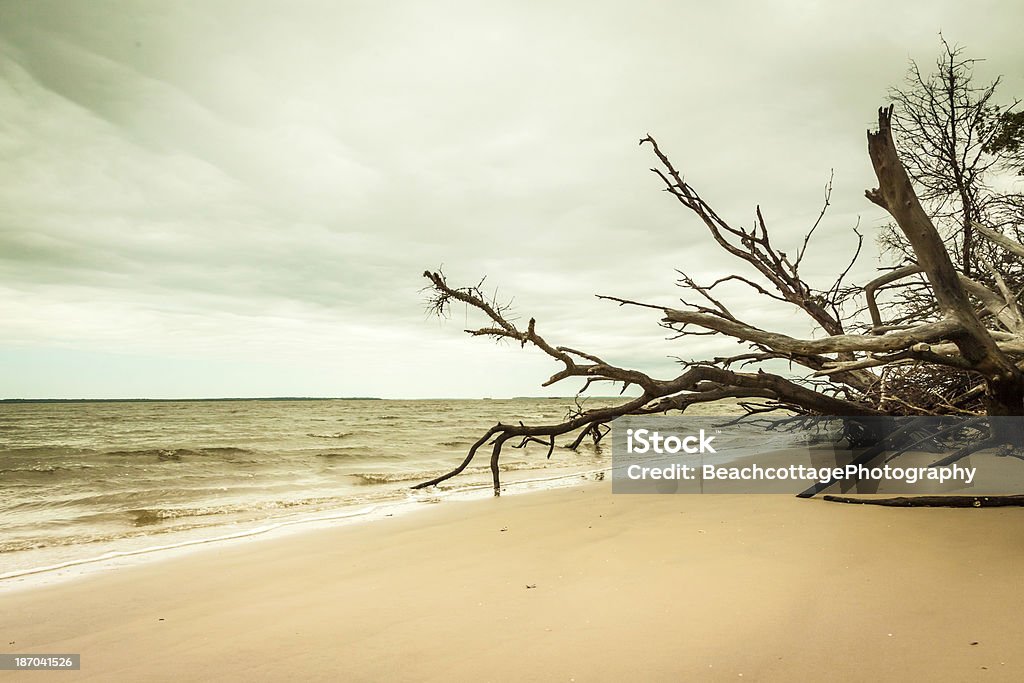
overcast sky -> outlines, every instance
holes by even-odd
[[[855,244],[850,229],[859,220],[869,242],[885,218],[862,195],[873,183],[864,135],[889,86],[900,82],[910,57],[929,65],[938,53],[938,31],[985,61],[979,76],[1008,75],[1002,94],[1024,96],[1023,4],[1016,0],[982,2],[617,2],[589,1],[431,2],[0,0],[0,397],[176,397],[272,395],[422,397],[540,395],[539,383],[556,369],[542,355],[463,336],[464,311],[443,323],[424,315],[422,270],[443,265],[453,283],[472,283],[484,276],[551,340],[666,375],[676,372],[669,354],[691,357],[737,349],[728,341],[667,342],[653,311],[619,309],[592,297],[598,292],[672,304],[676,267],[710,278],[734,270],[694,219],[662,192],[640,137],[652,133],[694,186],[728,219],[747,226],[759,202],[780,246],[796,245],[819,211],[823,185],[835,168],[833,207],[807,265],[809,278],[824,285]],[[735,305],[755,321],[809,335],[800,318],[748,302]],[[857,274],[871,274],[871,248]],[[575,384],[548,393],[572,394]]]

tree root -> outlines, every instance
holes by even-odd
[[[940,507],[963,508],[1004,507],[1024,507],[1024,495],[988,496],[963,496],[957,495],[941,496],[920,496],[885,498],[865,498],[831,495],[824,495],[823,500],[831,502],[892,507]]]

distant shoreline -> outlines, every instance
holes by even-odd
[[[0,398],[0,404],[35,404],[58,403],[112,403],[145,402],[216,402],[291,401],[412,401],[463,400],[468,401],[491,400],[573,400],[572,396],[550,396],[537,397],[521,396],[505,398],[493,398],[489,397],[477,398],[398,398],[388,399],[380,397],[286,397],[223,397],[201,398],[29,398]],[[615,396],[587,396],[587,400],[609,400],[619,398]]]
[[[0,399],[0,403],[114,403],[137,402],[230,402],[253,401],[327,401],[386,400],[378,397],[219,397],[215,398],[67,398],[47,398],[33,399],[11,398]]]

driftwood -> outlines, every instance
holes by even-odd
[[[888,439],[867,448],[851,460],[850,464],[855,466],[868,465],[874,460],[882,455],[891,447],[891,443],[916,429],[921,420],[909,420],[901,427],[888,435]],[[833,478],[825,482],[817,481],[796,496],[800,498],[810,498],[828,489],[839,481]]]
[[[865,498],[831,495],[824,495],[823,500],[832,502],[893,507],[943,507],[964,508],[1019,507],[1024,506],[1024,495],[992,496],[962,496],[958,495],[938,496],[923,496],[880,498]]]
[[[805,281],[799,269],[829,204],[831,185],[826,186],[824,208],[796,251],[788,254],[776,247],[759,206],[751,228],[735,227],[719,215],[681,174],[650,135],[640,141],[651,148],[660,165],[652,169],[671,196],[696,217],[716,243],[751,274],[734,273],[705,285],[681,271],[679,285],[695,299],[681,308],[606,296],[600,298],[622,305],[638,306],[658,312],[662,327],[684,342],[690,336],[716,335],[746,345],[742,353],[705,360],[685,360],[677,377],[660,377],[606,361],[597,354],[551,343],[539,333],[536,319],[517,327],[507,307],[484,293],[482,286],[452,287],[441,271],[427,271],[430,310],[446,316],[453,304],[463,304],[484,316],[484,326],[466,330],[468,334],[513,342],[539,350],[561,366],[543,386],[575,378],[584,382],[580,394],[601,382],[641,392],[610,407],[573,410],[564,420],[550,424],[496,423],[475,442],[457,468],[416,488],[437,484],[461,473],[484,446],[489,446],[494,493],[500,494],[499,462],[504,445],[513,439],[521,448],[536,442],[552,453],[556,437],[576,435],[567,447],[577,448],[587,435],[598,441],[605,432],[603,426],[619,416],[682,411],[695,404],[727,398],[742,399],[748,414],[782,409],[805,415],[871,416],[890,415],[1024,415],[1024,321],[1017,298],[992,264],[985,283],[956,269],[944,243],[918,199],[892,139],[892,106],[878,110],[878,131],[868,133],[868,152],[879,186],[866,192],[867,199],[889,212],[912,249],[916,261],[858,288],[843,284],[864,240],[857,228],[853,259],[822,289]],[[747,288],[756,299],[801,310],[820,334],[802,339],[760,328],[741,319],[718,292],[726,284]],[[924,287],[931,303],[895,321],[885,320],[875,298],[881,290]],[[957,459],[983,447],[1024,443],[1024,420],[996,420],[988,437],[953,453]],[[1024,246],[983,225],[976,232],[1013,260],[1024,252]],[[843,312],[845,307],[864,294],[869,322]],[[789,363],[790,377],[757,366],[777,359]],[[825,487],[813,487],[801,495],[814,495]]]

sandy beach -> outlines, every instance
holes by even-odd
[[[410,515],[203,550],[4,595],[0,629],[7,652],[82,653],[81,672],[2,672],[7,679],[176,680],[512,681],[719,680],[1022,680],[1024,665],[1018,630],[1024,601],[1019,590],[1024,509],[891,509],[833,504],[778,495],[612,496],[608,481],[575,487],[475,501],[450,501]]]
[[[83,681],[106,683],[505,682],[1024,682],[1024,2],[467,2],[0,0],[0,682]]]

